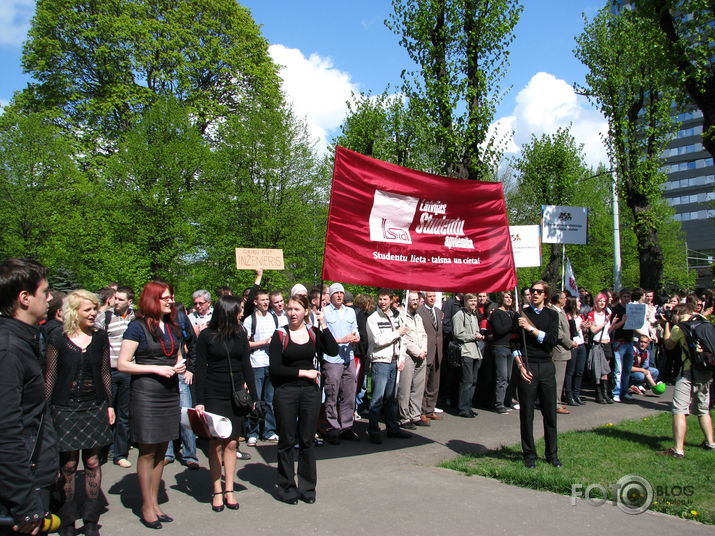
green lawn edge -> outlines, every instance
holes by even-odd
[[[471,455],[462,456],[443,462],[438,466],[472,475],[486,476],[511,485],[572,496],[572,485],[576,494],[591,486],[589,497],[599,499],[600,485],[607,490],[608,500],[615,501],[614,485],[625,475],[636,475],[646,479],[653,488],[653,501],[649,510],[715,525],[715,481],[711,478],[715,471],[715,452],[701,449],[703,437],[695,417],[688,417],[688,432],[686,438],[686,456],[680,459],[656,455],[656,451],[672,446],[671,413],[662,412],[652,416],[606,424],[590,430],[565,432],[558,435],[559,456],[564,468],[554,468],[540,458],[535,469],[524,468],[520,444],[503,447]],[[537,452],[544,454],[544,439],[537,442]]]

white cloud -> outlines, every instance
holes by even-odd
[[[318,149],[322,151],[327,146],[329,133],[339,126],[347,112],[346,102],[350,99],[351,92],[359,92],[359,86],[351,81],[350,75],[334,67],[332,60],[313,53],[307,59],[300,50],[289,48],[279,44],[269,46],[269,53],[280,68],[280,75],[283,80],[283,89],[288,99],[292,102],[294,111],[298,117],[304,117],[314,138],[318,140]]]
[[[601,137],[607,132],[607,122],[599,112],[591,107],[584,97],[577,95],[569,84],[543,71],[534,75],[526,86],[516,95],[516,105],[512,115],[498,120],[491,126],[501,132],[508,131],[510,126],[513,133],[508,152],[518,152],[521,146],[530,140],[532,135],[553,134],[560,127],[571,127],[571,132],[577,142],[583,144],[587,164],[595,168],[600,162],[608,163],[607,154]]]
[[[35,0],[2,0],[0,3],[0,45],[20,46],[25,39],[29,28],[30,22],[35,10]]]

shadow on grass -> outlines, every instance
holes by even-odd
[[[589,432],[599,435],[612,438],[620,439],[648,446],[652,450],[658,450],[663,448],[663,442],[672,441],[672,436],[664,435],[651,435],[629,431],[621,428],[611,427],[598,427]]]

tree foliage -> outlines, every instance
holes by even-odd
[[[635,0],[635,4],[637,13],[650,22],[663,45],[668,68],[674,75],[674,87],[683,92],[703,113],[703,146],[715,157],[715,64],[712,44],[715,40],[715,3],[711,0]]]
[[[419,130],[436,152],[434,172],[461,178],[485,180],[493,177],[503,151],[498,140],[489,135],[489,127],[493,120],[497,104],[503,96],[501,82],[508,66],[509,46],[514,37],[513,31],[522,10],[517,0],[393,0],[393,14],[387,22],[388,27],[401,37],[400,43],[420,70],[413,72],[403,72],[404,92],[411,102]]]
[[[22,110],[54,110],[72,129],[79,129],[94,142],[107,146],[131,126],[146,107],[152,105],[159,96],[173,96],[188,106],[202,132],[218,118],[241,111],[247,102],[259,101],[266,106],[275,106],[279,101],[279,83],[276,68],[267,54],[267,44],[247,9],[232,0],[186,0],[179,2],[167,0],[39,0],[23,54],[23,68],[38,82],[30,83],[15,101]]]
[[[640,266],[640,285],[650,288],[658,288],[662,282],[664,258],[659,236],[659,216],[653,206],[661,195],[661,186],[666,176],[660,171],[661,157],[672,131],[671,109],[675,96],[669,85],[670,71],[665,67],[663,52],[653,28],[630,10],[625,10],[616,16],[605,7],[586,26],[584,31],[577,39],[576,57],[589,68],[584,86],[579,88],[601,111],[608,121],[609,129],[606,144],[618,178],[619,194],[632,212]]]

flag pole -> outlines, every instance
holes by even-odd
[[[526,365],[528,356],[526,348],[526,332],[522,327],[521,331],[523,352],[522,353],[522,362]],[[522,311],[519,302],[519,289],[517,285],[514,291],[516,309],[520,317],[522,315]]]

